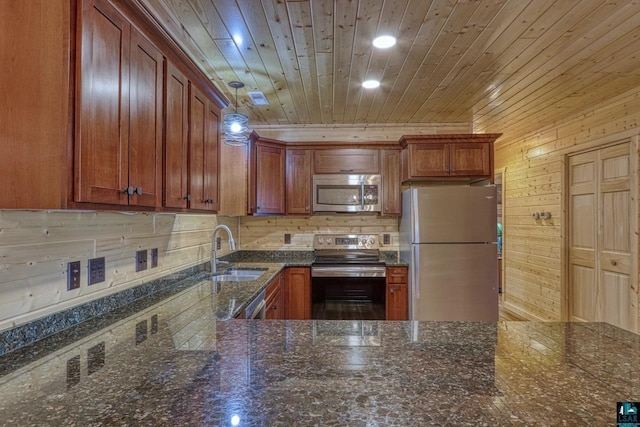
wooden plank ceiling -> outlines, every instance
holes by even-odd
[[[470,123],[475,132],[503,132],[512,138],[534,131],[640,84],[640,1],[552,0],[153,0],[139,0],[233,103],[234,93],[227,82],[238,79],[247,85],[238,92],[238,110],[248,115],[253,125]],[[372,47],[373,37],[387,33],[398,37],[396,46],[385,50]],[[254,106],[245,92],[262,91],[269,100],[269,106]],[[379,79],[382,85],[376,89],[362,89],[361,82],[368,79]]]

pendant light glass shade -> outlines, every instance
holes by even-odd
[[[239,146],[247,145],[249,140],[248,135],[248,117],[245,115],[237,112],[237,89],[245,86],[242,82],[233,81],[228,84],[235,89],[235,111],[232,113],[228,113],[224,115],[223,123],[224,137],[224,143],[228,145]]]

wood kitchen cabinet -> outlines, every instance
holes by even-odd
[[[256,138],[252,135],[250,146],[248,184],[248,203],[247,210],[249,214],[285,214],[285,194],[286,188],[285,179],[286,173],[285,162],[286,152],[284,144]]]
[[[211,101],[176,67],[167,61],[165,89],[166,96],[165,125],[165,163],[164,186],[164,207],[216,211],[219,207],[218,190],[218,133],[219,123],[217,106]]]
[[[163,54],[137,30],[121,13],[105,0],[84,1],[82,7],[81,32],[77,73],[78,85],[75,154],[75,180],[74,201],[81,202],[157,207],[161,205],[162,172],[162,106]]]
[[[219,121],[217,111],[211,101],[199,90],[192,84],[190,90],[189,129],[189,168],[188,193],[190,197],[189,208],[202,210],[217,211],[219,207],[218,186],[218,133]]]
[[[311,168],[312,150],[287,149],[286,152],[286,210],[287,214],[311,214],[312,191],[311,182]]]
[[[311,319],[312,315],[311,280],[310,268],[306,267],[290,267],[285,270],[285,319],[302,320]]]
[[[285,319],[285,294],[284,292],[285,276],[284,272],[280,272],[267,286],[265,293],[265,300],[266,304],[265,315],[266,319]]]
[[[408,267],[387,267],[386,278],[386,320],[408,320]]]
[[[402,182],[436,178],[493,179],[493,143],[502,134],[457,134],[453,135],[425,135],[403,136],[400,141],[402,148]]]
[[[193,62],[166,34],[138,2],[119,0],[80,0],[69,2],[53,0],[44,2],[30,2],[19,8],[5,8],[5,34],[11,34],[14,43],[6,48],[8,57],[23,58],[28,51],[29,61],[13,61],[4,68],[4,74],[13,84],[3,90],[11,119],[5,128],[6,133],[13,142],[0,150],[9,167],[0,172],[0,207],[16,209],[105,209],[158,211],[188,208],[183,187],[190,179],[183,174],[188,164],[188,139],[189,83],[195,84],[209,100],[209,113],[217,114],[227,101]],[[164,142],[169,140],[169,163],[164,163]],[[179,70],[167,86],[167,71]],[[167,137],[166,130],[178,135],[178,143],[173,146],[174,137]],[[213,202],[203,209],[215,210],[215,198],[208,196]]]
[[[401,183],[400,160],[400,150],[381,150],[382,182],[382,215],[401,215]]]
[[[356,149],[343,148],[339,149],[315,150],[314,154],[313,173],[318,174],[338,174],[342,173],[349,174],[376,174],[380,173],[379,155],[379,150],[375,149]]]

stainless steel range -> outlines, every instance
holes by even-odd
[[[318,234],[314,236],[314,247],[315,259],[311,269],[312,283],[313,319],[339,319],[378,320],[385,318],[385,284],[386,268],[384,263],[379,260],[379,236],[350,234],[340,235],[333,234],[329,235]]]

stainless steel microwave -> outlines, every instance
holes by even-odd
[[[364,175],[325,174],[313,176],[313,212],[381,212],[381,175]]]

